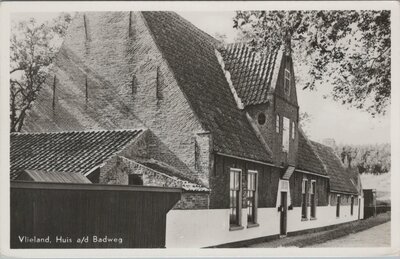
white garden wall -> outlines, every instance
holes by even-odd
[[[240,230],[229,231],[229,209],[195,210],[170,210],[167,215],[166,240],[166,248],[183,248],[204,247],[216,245],[261,237],[274,235],[279,233],[279,213],[276,208],[259,208],[257,217],[260,224],[258,227],[247,228],[247,210],[242,208],[242,220],[244,228]]]
[[[242,217],[243,229],[231,231],[229,229],[229,209],[193,210],[172,210],[167,214],[166,235],[166,248],[197,248],[217,245],[280,234],[280,212],[275,208],[259,208],[257,218],[259,226],[247,228],[247,209],[242,209]],[[336,206],[325,206],[317,207],[316,212],[316,219],[303,221],[301,219],[301,207],[296,207],[288,211],[287,224],[287,230],[290,232],[321,227],[353,221],[358,219],[358,206],[354,206],[354,212],[352,217],[350,214],[350,206],[346,206],[342,205],[340,209],[340,217],[336,219]],[[361,206],[360,215],[363,219],[363,201],[361,198]]]

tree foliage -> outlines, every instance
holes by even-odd
[[[373,174],[377,175],[389,172],[391,168],[391,157],[390,144],[380,144],[378,145],[338,145],[334,147],[336,154],[340,157],[342,161],[345,165],[357,168],[360,174]]]
[[[32,105],[42,85],[46,79],[53,60],[67,29],[68,25],[72,19],[70,14],[65,13],[53,20],[50,25],[48,22],[39,24],[33,19],[12,24],[10,44],[10,132],[21,132],[25,117]]]
[[[293,52],[293,57],[297,66],[298,76],[302,77],[301,84],[303,89],[314,89],[322,85],[332,86],[331,95],[333,99],[366,111],[373,115],[385,113],[390,102],[391,88],[391,72],[390,68],[391,54],[390,11],[369,10],[363,11],[336,11],[238,11],[234,20],[234,27],[240,31],[244,39],[248,39],[251,46],[260,51],[270,51],[276,49],[290,40]]]

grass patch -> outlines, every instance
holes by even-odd
[[[378,216],[374,218],[373,217],[363,220],[356,221],[344,224],[341,225],[334,229],[325,231],[308,234],[304,235],[304,238],[293,240],[292,242],[288,242],[281,245],[287,247],[287,246],[304,247],[314,245],[322,243],[345,236],[365,230],[384,223],[390,221],[390,212],[385,212],[387,213],[378,214]]]

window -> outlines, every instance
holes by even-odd
[[[337,195],[336,210],[336,217],[340,217],[340,210],[341,196],[339,195]]]
[[[257,171],[253,171],[249,170],[247,176],[247,200],[248,214],[247,212],[248,218],[247,216],[248,223],[256,223],[257,209]]]
[[[307,219],[307,187],[308,181],[307,179],[303,179],[302,184],[302,219]]]
[[[294,121],[292,121],[292,139],[295,139],[296,125]]]
[[[240,226],[241,224],[240,220],[241,204],[241,198],[240,200],[241,194],[241,170],[239,169],[233,169],[233,167],[230,171],[230,225],[233,226]]]
[[[280,116],[278,115],[276,115],[276,133],[280,133]]]
[[[258,122],[261,126],[262,125],[266,122],[266,117],[264,113],[260,113],[258,116]]]
[[[143,185],[143,182],[142,175],[138,174],[130,174],[128,177],[128,184],[131,185]]]
[[[354,198],[355,197],[351,196],[351,215],[353,215],[353,211],[354,207],[353,209],[354,205]]]
[[[285,94],[289,95],[290,93],[290,88],[291,76],[290,71],[289,69],[285,69],[284,76],[284,88]]]
[[[311,180],[310,196],[311,208],[311,218],[316,218],[316,182],[315,180]]]
[[[194,160],[195,164],[195,170],[199,170],[200,168],[200,149],[199,145],[197,141],[197,139],[195,139],[194,142],[194,154],[195,162]]]
[[[289,150],[289,143],[290,137],[289,133],[290,121],[288,118],[284,117],[283,118],[283,129],[282,127],[283,133],[282,135],[283,139],[282,144],[282,148],[284,152],[288,152]]]

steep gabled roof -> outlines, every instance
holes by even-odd
[[[270,90],[274,72],[277,70],[276,65],[280,65],[278,61],[279,50],[268,52],[259,55],[244,43],[233,43],[219,49],[224,61],[225,69],[230,72],[232,83],[245,106],[250,105],[259,104],[267,102],[267,94]]]
[[[346,169],[343,166],[339,158],[335,154],[333,149],[329,147],[313,141],[311,141],[312,144],[319,157],[326,166],[327,172],[330,178],[330,190],[333,191],[350,193],[357,194],[358,192],[351,180],[352,179],[352,175],[348,173]]]
[[[144,131],[139,129],[137,130],[105,131],[94,131],[47,133],[29,133],[23,134],[19,133],[11,134],[10,147],[10,179],[15,180],[23,170],[34,170],[82,173],[86,173],[100,165],[107,159],[118,152],[122,150]]]
[[[297,168],[303,170],[323,175],[327,175],[327,173],[324,167],[323,163],[318,156],[311,143],[304,134],[301,129],[298,132],[298,141],[297,164]]]
[[[171,69],[180,87],[203,126],[212,133],[214,147],[215,151],[232,155],[263,161],[271,161],[271,157],[259,141],[246,117],[245,113],[237,108],[233,95],[216,56],[215,52],[217,41],[178,15],[172,12],[142,12],[144,17],[157,45]]]

